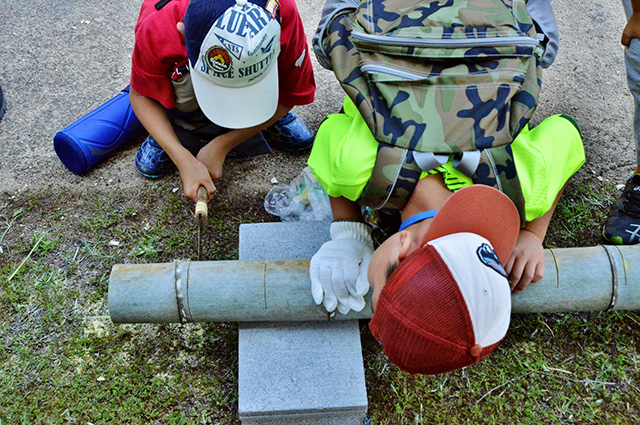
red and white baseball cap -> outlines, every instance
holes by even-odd
[[[507,261],[514,247],[520,228],[520,221],[517,209],[508,197],[496,189],[482,185],[474,185],[458,190],[449,198],[435,216],[423,239],[421,247],[403,260],[392,274],[380,294],[374,314],[369,326],[374,337],[380,341],[389,359],[402,369],[410,373],[435,374],[448,372],[479,362],[494,350],[505,336],[510,323],[511,297],[509,282],[502,265]]]
[[[214,123],[227,128],[246,128],[263,123],[273,116],[277,108],[279,91],[277,59],[280,51],[280,26],[279,3],[275,0],[191,0],[185,15],[185,36],[193,86],[197,101],[204,114]]]

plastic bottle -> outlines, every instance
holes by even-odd
[[[267,212],[280,217],[282,222],[293,221],[332,220],[332,213],[329,198],[316,179],[309,167],[307,167],[288,185],[282,185],[273,187],[268,193],[265,198],[264,205]]]
[[[55,134],[53,141],[55,151],[62,163],[71,171],[77,174],[84,174],[113,153],[143,132],[144,128],[135,115],[129,101],[129,85],[116,96],[70,125]]]

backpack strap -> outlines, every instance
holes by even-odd
[[[473,177],[481,160],[481,151],[475,150],[477,151],[470,151],[462,152],[462,158],[454,160],[452,166],[463,174],[468,177]]]
[[[542,55],[542,67],[547,68],[553,63],[557,54],[559,43],[559,33],[553,10],[551,4],[552,0],[527,0],[526,7],[536,27],[540,36],[542,36],[542,46],[544,46],[544,54]]]
[[[443,154],[437,154],[430,152],[421,152],[413,151],[413,157],[415,161],[417,166],[423,171],[429,171],[447,163],[449,159],[449,155]]]
[[[481,159],[481,151],[475,150],[477,151],[467,151],[459,153],[461,157],[453,161],[452,166],[463,174],[468,177],[472,177],[475,173]],[[449,160],[449,154],[437,154],[430,152],[423,152],[413,151],[413,157],[417,165],[423,172],[427,172],[447,163]]]
[[[368,206],[375,209],[381,209],[390,214],[399,213],[406,204],[420,178],[422,171],[413,158],[413,151],[380,143],[378,147],[378,152],[372,174],[358,201],[361,205]]]
[[[156,10],[160,10],[170,2],[172,0],[159,0],[155,5]]]

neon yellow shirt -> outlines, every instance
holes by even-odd
[[[532,129],[525,127],[511,145],[515,164],[525,201],[525,219],[530,221],[543,215],[551,208],[559,192],[569,179],[583,164],[585,160],[584,148],[578,127],[572,119],[563,115],[554,115],[543,120],[539,125]],[[350,97],[346,97],[344,103],[344,113],[332,114],[322,123],[317,133],[308,163],[318,181],[328,194],[333,197],[342,196],[356,202],[361,195],[372,173],[377,153],[378,144]],[[431,172],[441,172],[449,189],[454,191],[462,187],[473,184],[472,180],[453,168],[451,161]]]

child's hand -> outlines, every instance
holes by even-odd
[[[542,246],[542,241],[533,233],[523,228],[519,233],[514,249],[505,267],[505,270],[509,277],[511,289],[514,293],[518,293],[525,289],[531,282],[537,282],[544,276],[544,250]]]
[[[222,176],[224,161],[228,152],[224,146],[219,143],[214,139],[202,148],[197,155],[197,159],[207,167],[210,176],[213,181],[220,179]]]
[[[201,162],[198,159],[194,158],[187,164],[180,168],[180,174],[183,182],[184,194],[195,203],[197,196],[197,191],[200,186],[204,186],[207,190],[210,198],[215,193],[216,189],[210,176],[208,168]]]

